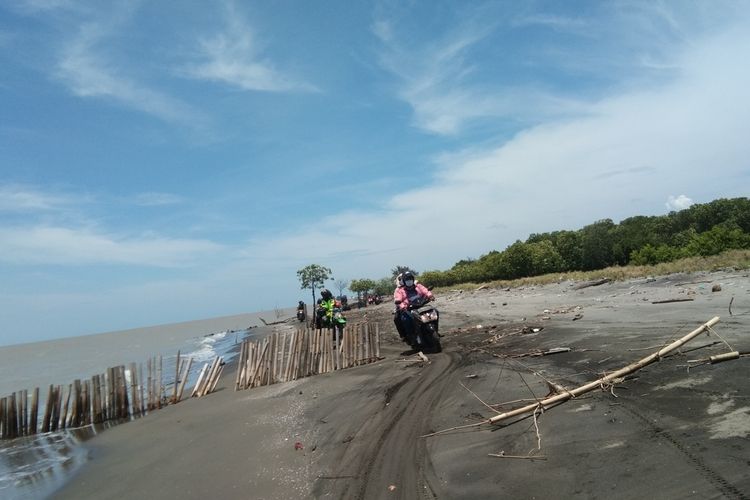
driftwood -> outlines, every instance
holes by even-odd
[[[539,400],[534,403],[509,411],[502,413],[476,423],[451,428],[422,436],[425,437],[432,436],[460,429],[489,424],[498,424],[511,418],[525,416],[553,407],[579,395],[587,393],[599,388],[608,386],[619,381],[624,377],[637,371],[661,359],[699,335],[710,330],[712,326],[719,322],[720,317],[714,317],[688,334],[644,358],[627,366],[577,388],[569,390],[562,388],[559,394]],[[722,361],[738,358],[734,353],[728,353]]]
[[[611,282],[613,280],[610,278],[604,278],[600,279],[584,282],[574,286],[573,289],[578,290],[583,289],[588,287],[597,286],[607,283]]]
[[[688,360],[688,363],[707,364],[716,364],[722,362],[741,358],[750,356],[750,351],[734,351],[725,353],[711,356],[706,358],[695,360]]]
[[[655,301],[650,302],[653,304],[664,304],[668,303],[683,302],[692,301],[695,299],[691,298],[681,298],[677,299],[670,299]]]
[[[263,319],[264,318],[259,318],[260,321],[266,326],[276,325],[285,323],[289,320],[281,320],[272,322],[268,322]]]
[[[538,357],[561,353],[570,352],[572,349],[568,347],[559,347],[553,348],[545,351],[535,351],[514,355],[508,356],[513,358],[534,357]]]
[[[719,322],[720,317],[715,317],[688,334],[656,352],[640,360],[610,374],[582,386],[545,399],[535,404],[531,404],[490,418],[487,422],[494,424],[510,418],[532,412],[539,408],[545,409],[587,392],[611,383],[617,379],[621,378],[659,360],[672,351],[680,347]]]

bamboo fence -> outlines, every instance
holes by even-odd
[[[294,380],[305,377],[348,368],[377,361],[380,357],[379,326],[366,323],[346,326],[336,339],[332,330],[299,329],[291,333],[275,333],[263,339],[258,340],[248,339],[242,343],[238,360],[235,384],[235,390],[244,389]]]
[[[178,351],[175,367],[175,377],[169,397],[167,390],[170,383],[165,383],[162,356],[149,358],[146,364],[146,375],[144,379],[143,364],[130,363],[128,368],[124,365],[109,368],[102,373],[85,380],[77,379],[67,385],[50,385],[47,392],[46,403],[40,416],[40,388],[32,390],[30,406],[28,390],[19,391],[0,399],[0,439],[8,439],[109,422],[127,421],[144,416],[150,412],[181,401],[193,362],[192,358],[182,360]],[[199,379],[191,396],[202,396],[214,391],[224,365],[223,358],[217,356],[210,365],[215,368],[210,374]]]

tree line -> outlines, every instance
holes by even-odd
[[[634,216],[615,223],[610,219],[599,220],[580,229],[531,234],[524,242],[519,240],[500,251],[494,250],[478,258],[461,260],[448,270],[430,270],[419,274],[419,281],[430,287],[515,279],[552,273],[595,270],[611,266],[640,265],[651,265],[687,257],[715,255],[730,249],[750,249],[750,199],[743,197],[730,199],[718,199],[706,204],[696,204],[686,209],[661,216]],[[375,280],[367,278],[350,280],[347,287],[360,298],[369,294],[388,295],[394,291],[394,277],[407,270],[418,273],[407,266],[398,266],[391,270],[391,276]],[[313,264],[297,271],[302,287],[311,289],[314,301],[316,288],[322,288],[324,282],[332,278],[330,268]],[[342,280],[338,286],[341,291],[345,284]]]
[[[564,230],[530,235],[525,241],[518,240],[502,251],[492,251],[476,259],[465,259],[458,262],[449,270],[442,271],[436,270],[423,272],[419,279],[428,286],[448,286],[470,282],[478,283],[496,280],[508,280],[557,272],[588,271],[613,266],[656,264],[686,257],[715,255],[730,249],[750,249],[750,199],[743,198],[718,199],[706,204],[697,204],[680,211],[674,211],[662,216],[635,216],[623,220],[618,224],[609,219],[600,220],[577,230]]]

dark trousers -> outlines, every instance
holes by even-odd
[[[415,327],[413,319],[408,311],[398,310],[395,315],[394,320],[397,330],[399,334],[402,339],[408,339],[413,337],[415,332]]]

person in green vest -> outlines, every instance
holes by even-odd
[[[326,288],[321,291],[321,299],[318,304],[317,314],[318,324],[318,328],[327,328],[332,330],[333,338],[336,345],[338,345],[343,335],[343,329],[346,324],[346,319],[341,310],[340,304],[337,304],[331,292]]]

